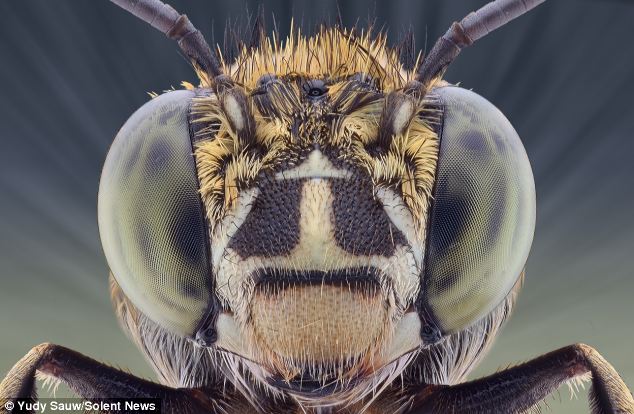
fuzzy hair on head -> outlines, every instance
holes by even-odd
[[[223,97],[216,93],[206,94],[195,99],[192,110],[196,122],[204,126],[199,131],[195,152],[202,196],[212,228],[232,209],[240,189],[249,187],[262,170],[274,170],[281,165],[292,166],[297,164],[302,147],[316,143],[323,147],[336,149],[342,159],[366,171],[377,188],[392,188],[401,194],[414,217],[419,235],[423,234],[435,173],[438,150],[438,137],[434,130],[435,123],[439,121],[433,98],[411,98],[404,102],[387,100],[390,93],[398,91],[416,75],[416,67],[406,71],[400,60],[400,51],[389,47],[384,33],[372,35],[371,30],[358,32],[335,27],[323,27],[311,36],[304,36],[299,29],[293,29],[286,40],[281,41],[277,35],[262,39],[257,47],[243,46],[234,63],[222,61],[225,71],[245,93],[253,98],[247,105],[255,120],[254,141],[246,144],[239,139],[239,133],[227,110]],[[402,104],[402,115],[393,122],[399,126],[384,151],[371,151],[379,145],[381,118],[388,105]],[[320,106],[306,105],[302,102],[301,80],[324,79],[328,86],[329,102]],[[199,73],[203,89],[211,87],[203,73]],[[441,84],[439,77],[429,85],[430,89]],[[271,79],[266,86],[258,84],[267,77]],[[265,86],[267,96],[259,98]]]

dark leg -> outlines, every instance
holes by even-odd
[[[213,401],[213,395],[209,396],[207,392],[193,389],[175,389],[138,378],[130,374],[100,363],[77,352],[57,345],[45,343],[35,347],[14,365],[0,385],[0,414],[9,412],[5,409],[5,403],[20,398],[36,399],[35,379],[36,371],[55,378],[67,384],[70,389],[86,400],[93,400],[111,398],[161,398],[161,413],[216,413],[217,401]]]
[[[587,374],[591,375],[590,405],[592,413],[598,414],[619,413],[634,414],[634,400],[626,385],[611,365],[592,347],[582,344],[574,344],[546,354],[526,363],[510,368],[487,377],[454,386],[436,386],[426,387],[414,400],[409,414],[436,413],[472,414],[481,413],[521,413],[533,407],[564,383]]]

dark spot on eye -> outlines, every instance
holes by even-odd
[[[320,97],[324,95],[328,92],[328,88],[323,80],[314,79],[306,82],[303,86],[303,88],[307,96],[311,98],[315,98]]]
[[[204,221],[201,209],[196,199],[183,195],[178,204],[170,207],[166,207],[166,218],[169,217],[170,233],[174,257],[178,262],[193,267],[199,267],[206,260],[204,248],[205,244],[205,236]]]
[[[204,288],[199,284],[192,280],[188,279],[185,279],[178,282],[179,290],[185,297],[203,300],[205,299],[205,294],[202,292]]]
[[[491,156],[487,138],[483,136],[482,131],[477,130],[467,131],[464,138],[459,141],[462,146],[467,150],[471,157],[476,158],[486,159]]]
[[[489,194],[490,199],[487,203],[489,208],[488,221],[486,232],[483,238],[483,246],[488,250],[493,249],[500,240],[501,235],[504,229],[505,221],[507,217],[506,213],[509,211],[508,205],[508,190],[506,184],[508,180],[503,170],[497,170],[492,172],[492,176],[490,178],[492,182],[492,187],[493,191]],[[510,211],[514,210],[511,206]]]
[[[143,267],[147,267],[151,266],[153,262],[154,252],[154,248],[152,242],[152,232],[146,220],[140,219],[138,227],[136,234],[137,247],[137,251],[138,257],[135,259],[140,261]]]
[[[148,155],[146,161],[148,164],[147,171],[159,172],[160,171],[165,171],[168,166],[170,160],[173,156],[173,151],[169,143],[165,140],[160,139],[153,142],[150,147]]]
[[[433,231],[430,235],[429,245],[430,253],[436,253],[440,255],[444,255],[458,247],[460,239],[468,228],[472,215],[471,201],[469,195],[463,193],[468,191],[468,187],[462,188],[456,188],[451,192],[446,189],[447,182],[438,182],[437,198],[435,205],[432,226]]]

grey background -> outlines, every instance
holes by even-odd
[[[149,99],[145,91],[160,91],[196,78],[174,45],[160,34],[105,0],[0,0],[0,195],[0,376],[35,344],[45,341],[66,345],[95,358],[124,367],[141,376],[153,377],[141,356],[120,331],[112,313],[107,290],[107,269],[99,242],[96,215],[96,197],[101,166],[113,136],[130,114]],[[481,375],[570,343],[583,341],[596,347],[634,388],[633,330],[634,248],[634,136],[634,45],[634,3],[628,1],[554,0],[492,34],[461,54],[446,77],[489,98],[507,115],[523,139],[535,173],[538,198],[538,222],[525,285],[516,312],[487,359],[474,374]],[[349,25],[373,13],[379,25],[386,24],[394,40],[409,24],[415,28],[418,47],[434,41],[452,22],[486,1],[395,0],[382,2],[340,1],[344,22]],[[172,1],[175,8],[186,13],[207,36],[220,38],[226,18],[244,16],[247,2],[241,1]],[[336,14],[334,1],[264,1],[267,14],[275,13],[283,33],[287,33],[290,16],[314,22]],[[587,412],[585,396],[573,402],[564,388],[559,399],[548,399],[553,413]]]

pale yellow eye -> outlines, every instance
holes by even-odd
[[[207,309],[212,296],[212,275],[208,259],[207,234],[201,201],[198,195],[198,185],[189,132],[188,114],[193,91],[178,91],[164,94],[147,103],[131,116],[116,137],[107,156],[100,183],[98,206],[99,226],[104,251],[114,277],[128,298],[147,316],[164,327],[182,335],[193,336]]]
[[[532,242],[535,223],[535,193],[533,176],[527,156],[518,135],[504,115],[488,101],[473,92],[457,87],[445,87],[434,90],[442,103],[444,114],[434,196],[430,213],[422,294],[422,301],[432,313],[443,332],[453,332],[462,330],[491,312],[509,293],[523,270]]]

